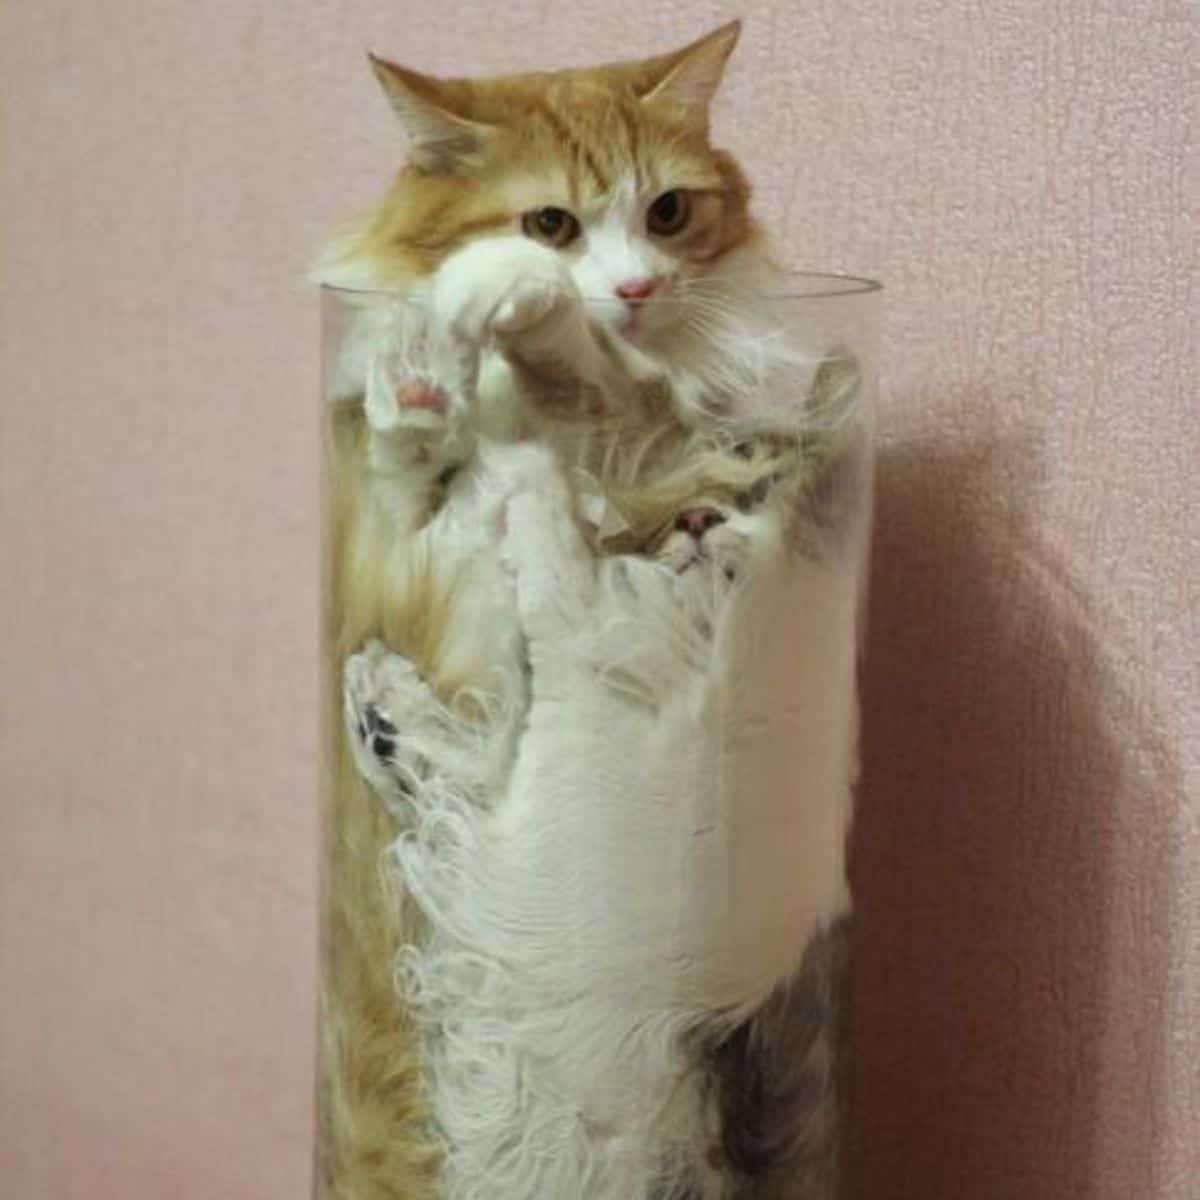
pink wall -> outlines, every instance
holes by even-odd
[[[1185,1199],[1200,1172],[1200,754],[1195,215],[1197,8],[1185,0],[808,0],[752,5],[719,126],[760,182],[761,207],[802,264],[880,274],[891,288],[864,787],[858,842],[858,1193],[864,1197]],[[396,142],[360,55],[367,45],[435,69],[494,70],[609,57],[674,43],[732,11],[725,4],[576,0],[571,5],[210,0],[203,4],[40,0],[0,14],[0,83],[5,121],[0,449],[0,607],[5,635],[0,684],[0,1193],[26,1198],[296,1198],[307,1188],[314,971],[317,303],[300,274],[320,230],[384,181]]]

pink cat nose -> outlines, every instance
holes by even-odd
[[[625,281],[617,285],[615,289],[617,295],[621,298],[628,301],[639,301],[648,298],[655,290],[659,282],[653,277],[637,277]]]
[[[723,523],[725,519],[717,509],[705,506],[693,508],[680,513],[675,522],[675,528],[680,531],[686,532],[699,541],[708,530]]]

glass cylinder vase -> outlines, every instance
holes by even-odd
[[[494,312],[474,325],[449,323],[428,297],[324,289],[325,730],[321,764],[325,810],[317,1196],[530,1200],[704,1200],[728,1197],[833,1197],[838,1172],[849,898],[845,859],[857,758],[857,692],[870,531],[879,286],[867,280],[797,272],[764,289],[632,306],[584,302],[571,314]]]

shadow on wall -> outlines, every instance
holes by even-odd
[[[1143,1115],[1111,1121],[1113,1027],[1146,1020],[1146,1010],[1115,1011],[1113,963],[1114,849],[1138,785],[1128,747],[1138,740],[1129,697],[1114,686],[1085,604],[1012,504],[1028,491],[1020,463],[1036,469],[1029,447],[988,447],[954,456],[917,445],[883,452],[879,465],[869,647],[864,692],[864,763],[852,868],[858,909],[853,989],[854,1091],[847,1194],[862,1200],[1047,1200],[1136,1194],[1101,1178],[1114,1151],[1096,1139],[1126,1136],[1119,1175],[1146,1183],[1153,1169]],[[1141,963],[1155,975],[1134,985],[1135,996],[1162,990],[1167,963]],[[1124,1104],[1140,1103],[1138,1082],[1124,1081]],[[1149,912],[1168,902],[1162,877]]]

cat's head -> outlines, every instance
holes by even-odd
[[[711,283],[736,274],[757,240],[745,177],[732,157],[709,143],[709,107],[739,33],[736,21],[671,54],[597,67],[492,79],[443,81],[373,57],[372,64],[409,138],[408,160],[378,208],[335,238],[318,273],[323,282],[355,288],[409,289],[434,272],[446,257],[471,240],[520,232],[560,253],[596,319],[615,328],[640,321],[645,331],[666,323],[684,307],[704,310]]]

